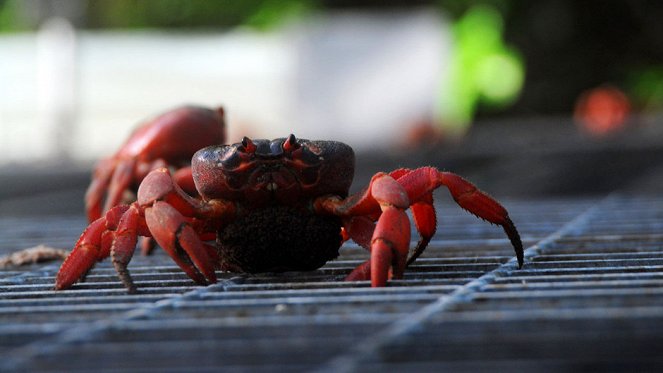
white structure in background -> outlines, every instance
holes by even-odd
[[[296,130],[307,136],[342,140],[355,147],[385,147],[402,137],[408,126],[417,121],[432,120],[435,102],[439,97],[440,87],[447,78],[443,75],[450,56],[451,41],[440,14],[433,12],[419,11],[408,13],[356,13],[338,14],[314,20],[300,32],[297,45],[298,57],[298,70],[296,84],[298,91],[296,97],[297,123],[306,128]]]
[[[67,158],[71,148],[75,145],[70,134],[75,133],[75,120],[77,96],[76,57],[76,32],[72,26],[67,20],[60,18],[53,18],[44,24],[37,36],[37,98],[38,128],[37,137],[45,136],[47,140],[42,148],[48,157]]]
[[[38,162],[65,155],[77,161],[90,162],[114,151],[138,122],[173,106],[189,103],[211,106],[225,105],[229,114],[229,141],[237,141],[243,135],[272,138],[294,133],[300,137],[344,140],[356,148],[388,144],[401,135],[404,125],[431,114],[443,77],[441,73],[451,45],[440,14],[425,11],[403,13],[367,14],[344,13],[320,16],[305,24],[291,25],[278,32],[267,34],[241,30],[220,34],[180,34],[149,32],[80,32],[74,35],[59,23],[51,23],[38,35],[0,35],[0,164]]]

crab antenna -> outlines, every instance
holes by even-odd
[[[245,151],[251,153],[256,152],[254,151],[258,148],[257,147],[249,137],[244,136],[241,143]]]
[[[294,134],[290,134],[286,140],[283,144],[283,147],[284,151],[289,152],[294,150],[298,148],[300,144],[297,144],[297,140]]]

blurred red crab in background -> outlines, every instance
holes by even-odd
[[[520,267],[523,263],[523,249],[519,235],[505,208],[492,198],[458,175],[431,167],[377,173],[360,193],[348,195],[354,174],[354,153],[351,147],[341,142],[299,139],[292,135],[272,140],[244,138],[240,143],[223,146],[225,125],[223,108],[182,107],[168,112],[149,121],[136,130],[116,154],[97,165],[86,198],[87,211],[90,223],[59,270],[56,280],[56,289],[66,289],[83,278],[96,262],[110,256],[121,280],[129,292],[136,292],[136,287],[127,268],[135,249],[138,236],[152,237],[193,281],[202,285],[217,282],[215,270],[250,273],[315,270],[336,257],[343,242],[352,239],[370,252],[370,258],[347,276],[347,280],[370,280],[373,287],[384,286],[390,278],[401,279],[405,270],[425,249],[436,230],[436,215],[432,191],[444,185],[459,205],[476,216],[503,227],[516,252]],[[409,208],[420,239],[410,256],[411,225],[407,212]],[[135,202],[122,204],[128,192],[137,192]]]

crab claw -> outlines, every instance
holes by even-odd
[[[187,274],[192,280],[201,285],[217,282],[215,271],[215,262],[210,256],[207,249],[186,218],[172,206],[164,202],[156,201],[152,207],[146,210],[145,216],[147,225],[156,241]]]

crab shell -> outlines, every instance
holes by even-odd
[[[222,259],[221,267],[235,272],[279,272],[293,270],[313,270],[338,256],[338,251],[343,241],[341,234],[341,218],[330,215],[313,214],[312,199],[326,195],[347,196],[354,175],[354,154],[352,148],[342,142],[328,141],[312,141],[291,137],[272,140],[250,140],[246,138],[240,143],[207,147],[198,151],[192,159],[192,172],[196,188],[204,200],[219,199],[235,202],[238,209],[238,216],[232,221],[220,226],[217,233],[217,249]]]

